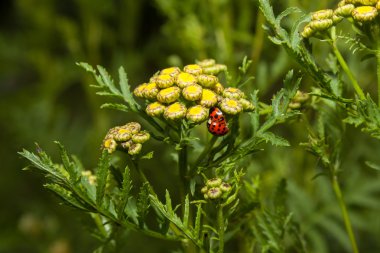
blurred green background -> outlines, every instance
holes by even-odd
[[[273,93],[282,87],[281,81],[288,70],[297,67],[283,50],[269,42],[262,28],[264,18],[259,14],[256,0],[157,0],[153,1],[115,0],[2,0],[0,4],[0,141],[1,174],[0,179],[0,252],[90,252],[99,246],[99,242],[92,236],[88,217],[65,206],[58,205],[59,200],[49,192],[43,189],[44,178],[36,172],[20,170],[28,164],[16,154],[24,148],[35,150],[35,141],[53,157],[58,157],[53,140],[60,140],[70,152],[80,157],[88,168],[93,168],[97,161],[101,140],[110,127],[124,123],[134,116],[98,108],[105,99],[97,97],[89,86],[94,80],[74,63],[80,61],[103,65],[114,77],[120,64],[126,69],[132,87],[142,83],[158,70],[173,65],[182,66],[193,62],[197,59],[212,58],[227,65],[233,74],[245,56],[254,61],[249,73],[255,76],[254,84],[245,87],[246,93],[258,87],[262,99],[268,103]],[[340,216],[338,206],[326,178],[311,179],[318,171],[317,162],[297,144],[306,140],[307,134],[302,124],[295,122],[278,131],[294,145],[287,149],[277,149],[269,147],[247,164],[249,177],[261,173],[263,180],[264,196],[270,196],[271,190],[283,177],[289,180],[289,206],[307,239],[310,252],[349,252],[349,244]],[[380,252],[379,242],[380,234],[380,191],[379,174],[363,166],[365,160],[380,161],[373,150],[379,150],[379,143],[353,129],[348,129],[343,168],[348,172],[343,174],[343,186],[355,229],[362,252]],[[160,241],[128,231],[121,235],[125,237],[123,252],[168,252],[179,248],[179,244]],[[336,1],[288,1],[274,1],[277,14],[290,6],[297,6],[306,12],[336,6]],[[157,187],[173,189],[170,178],[176,172],[159,170],[157,166],[147,163],[148,171]],[[371,63],[358,64],[354,55],[348,59],[356,73],[371,72]],[[371,78],[363,78],[366,90],[371,91]],[[170,164],[170,156],[161,156],[159,163]],[[318,54],[322,61],[326,55],[326,49],[322,47]],[[305,76],[303,89],[307,91],[311,81]],[[290,25],[296,16],[291,15],[288,21]]]

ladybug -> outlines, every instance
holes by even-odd
[[[221,110],[217,107],[211,107],[209,111],[209,118],[207,124],[208,131],[212,134],[218,136],[222,136],[228,133],[229,129],[225,118]]]

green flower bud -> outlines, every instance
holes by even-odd
[[[343,5],[334,10],[334,14],[338,16],[347,17],[351,16],[352,11],[356,8],[355,7],[353,4],[346,4],[344,5]]]
[[[226,98],[230,98],[239,99],[245,97],[245,95],[240,89],[232,87],[229,87],[225,89],[224,88],[223,95]]]
[[[207,180],[206,185],[207,186],[211,188],[215,187],[219,187],[222,183],[222,179],[218,178],[214,178]]]
[[[128,150],[128,154],[131,155],[135,155],[139,154],[142,148],[142,144],[138,143],[135,143],[131,144]]]
[[[169,75],[173,77],[175,77],[181,72],[179,68],[177,67],[169,67],[171,68],[166,68],[160,71],[160,74],[165,75]]]
[[[183,96],[186,100],[191,101],[196,101],[201,99],[202,95],[202,87],[196,84],[192,84],[194,85],[189,85],[184,88],[183,87],[182,94]]]
[[[314,20],[309,23],[310,27],[311,28],[316,31],[324,31],[332,27],[333,23],[332,19],[323,19],[319,20]]]
[[[203,194],[207,193],[208,189],[208,188],[209,187],[205,186],[201,189],[201,193],[203,193]]]
[[[305,102],[310,98],[310,95],[301,91],[298,90],[295,95],[293,99],[291,100],[294,102],[304,103]]]
[[[209,74],[216,75],[223,71],[226,71],[227,69],[226,65],[220,64],[216,64],[216,65],[208,67],[204,67],[203,69],[203,73],[205,74]]]
[[[378,2],[378,0],[356,0],[355,2],[357,3],[355,4],[368,6],[373,6],[377,4]]]
[[[218,83],[218,79],[217,77],[212,75],[201,74],[197,76],[198,82],[198,83],[204,87],[208,88],[212,88]]]
[[[232,186],[230,184],[223,182],[220,186],[219,188],[223,191],[221,192],[225,192],[227,193],[231,191],[232,190]]]
[[[164,112],[164,117],[169,120],[176,120],[184,118],[186,114],[186,107],[184,104],[177,102],[173,104],[172,104],[167,107],[166,108]]]
[[[325,10],[320,10],[316,12],[312,13],[312,20],[319,20],[328,19],[332,18],[333,14],[333,10],[331,9],[323,9]]]
[[[129,130],[132,133],[130,134],[134,134],[138,133],[141,129],[141,125],[139,123],[135,122],[130,122],[128,123],[121,127],[121,128]]]
[[[165,109],[165,106],[158,102],[153,102],[155,103],[148,104],[146,108],[146,112],[149,116],[156,117],[162,115]]]
[[[339,2],[337,6],[340,7],[341,7],[347,4],[351,4],[353,2],[349,1],[343,0]]]
[[[203,68],[208,67],[215,65],[215,63],[216,63],[214,59],[205,59],[201,61],[198,61],[197,64]]]
[[[300,109],[301,107],[301,103],[297,102],[290,102],[288,106],[290,109]]]
[[[208,116],[208,114],[207,109],[202,106],[198,105],[191,107],[187,110],[186,118],[190,121],[194,122],[195,123],[200,123],[206,120]]]
[[[180,88],[173,86],[159,91],[158,95],[157,96],[157,100],[162,103],[167,103],[167,104],[171,103],[175,101],[179,98],[180,94]]]
[[[223,111],[228,114],[235,115],[239,113],[243,110],[242,106],[238,100],[229,98],[225,98],[221,101],[220,105],[220,109]]]
[[[310,26],[309,24],[305,26],[301,34],[302,37],[305,38],[310,38],[315,32]]]
[[[142,131],[138,133],[137,133],[132,136],[132,141],[135,143],[143,143],[150,139],[150,134],[146,131]]]
[[[159,74],[155,79],[155,81],[158,87],[163,89],[172,86],[174,84],[175,78],[167,74]]]
[[[181,73],[177,76],[176,81],[176,83],[178,87],[183,88],[189,85],[193,85],[197,83],[197,80],[195,76],[191,74],[187,73]]]
[[[124,149],[129,149],[132,144],[134,144],[132,140],[127,140],[129,141],[123,142],[121,143],[121,147]]]
[[[186,65],[183,70],[184,70],[184,72],[194,75],[197,75],[202,74],[203,70],[202,72],[202,67],[196,64],[189,64],[191,65]]]
[[[117,142],[113,139],[105,139],[103,142],[103,148],[107,150],[109,154],[113,153],[116,149],[117,145]]]
[[[208,108],[213,106],[218,102],[217,95],[211,90],[207,89],[203,89],[202,92],[202,96],[200,102],[199,100],[200,105],[201,105]]]
[[[354,19],[355,20],[361,22],[368,22],[374,20],[378,14],[376,7],[368,6],[358,6],[360,7],[356,7],[352,12],[352,16]]]
[[[216,199],[220,197],[221,197],[222,193],[221,189],[219,188],[210,188],[207,193],[208,198],[212,199]]]
[[[338,15],[333,15],[332,19],[334,24],[335,25],[339,23],[343,20],[343,17]]]
[[[256,108],[255,107],[249,100],[242,98],[240,100],[239,98],[239,103],[240,103],[244,111],[252,111]]]
[[[121,128],[120,128],[116,131],[118,132],[114,135],[114,139],[117,141],[126,141],[130,139],[132,135],[131,131],[129,129]]]

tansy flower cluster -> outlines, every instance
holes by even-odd
[[[203,194],[205,199],[209,199],[213,200],[221,198],[226,198],[232,190],[232,186],[231,185],[227,183],[222,181],[222,179],[218,178],[214,178],[207,180],[206,185],[201,189],[201,193]]]
[[[102,147],[110,153],[112,153],[118,148],[128,150],[128,154],[135,155],[139,154],[142,148],[142,144],[150,139],[150,135],[147,131],[141,130],[141,125],[136,122],[131,122],[121,126],[117,126],[109,130],[103,141]]]
[[[378,17],[378,13],[380,10],[380,0],[343,0],[338,3],[336,10],[328,9],[322,10],[312,13],[312,19],[304,28],[301,34],[304,38],[309,38],[320,33],[322,33],[343,20],[345,18],[356,23],[363,24],[368,23],[374,21]]]
[[[184,118],[193,123],[200,123],[206,120],[208,116],[208,107],[217,106],[225,113],[234,115],[244,111],[254,110],[253,104],[245,98],[245,94],[239,89],[230,87],[226,88],[220,83],[217,75],[221,72],[227,69],[225,65],[218,64],[212,59],[207,59],[194,64],[186,65],[182,70],[177,67],[171,67],[162,70],[152,77],[149,82],[140,85],[134,89],[134,95],[147,100],[146,112],[149,116],[156,117],[162,117],[167,120],[179,120]]]

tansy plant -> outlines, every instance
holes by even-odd
[[[245,177],[246,167],[245,161],[262,149],[262,144],[269,143],[275,146],[289,146],[288,141],[270,131],[273,127],[298,117],[301,109],[308,106],[309,95],[298,90],[301,79],[291,71],[285,77],[282,89],[273,96],[271,105],[259,101],[257,90],[248,95],[240,88],[253,80],[245,75],[251,62],[245,58],[236,78],[231,78],[225,65],[218,64],[211,58],[181,67],[171,67],[160,70],[132,90],[123,67],[119,68],[119,84],[117,85],[103,67],[94,68],[85,63],[77,64],[93,75],[97,84],[93,85],[99,95],[115,98],[120,102],[105,103],[102,107],[116,109],[123,113],[136,115],[139,120],[109,129],[102,141],[99,162],[94,170],[85,169],[78,158],[68,154],[62,144],[58,143],[61,155],[61,162],[54,162],[39,146],[35,153],[25,150],[19,153],[29,160],[32,166],[47,174],[47,182],[44,186],[54,192],[67,204],[83,212],[89,213],[95,224],[95,233],[103,243],[97,250],[107,252],[117,248],[118,240],[116,234],[120,229],[138,231],[150,237],[181,242],[183,252],[225,252],[226,243],[244,240],[246,248],[304,251],[304,245],[298,234],[298,229],[282,202],[273,203],[276,211],[269,211],[262,207],[260,196],[260,177]],[[164,196],[159,195],[141,163],[143,159],[157,159],[150,149],[150,141],[157,141],[164,147],[171,146],[177,163],[176,169],[162,164],[156,164],[155,169],[165,174],[167,170],[176,170],[177,177],[173,182],[180,182],[180,189],[175,192],[166,191]],[[221,113],[211,119],[228,124],[229,131],[223,136],[213,135],[207,129],[210,108],[219,108]],[[249,126],[249,131],[241,131],[241,116]],[[279,184],[278,195],[284,194],[284,184]],[[177,196],[175,203],[171,196]]]

